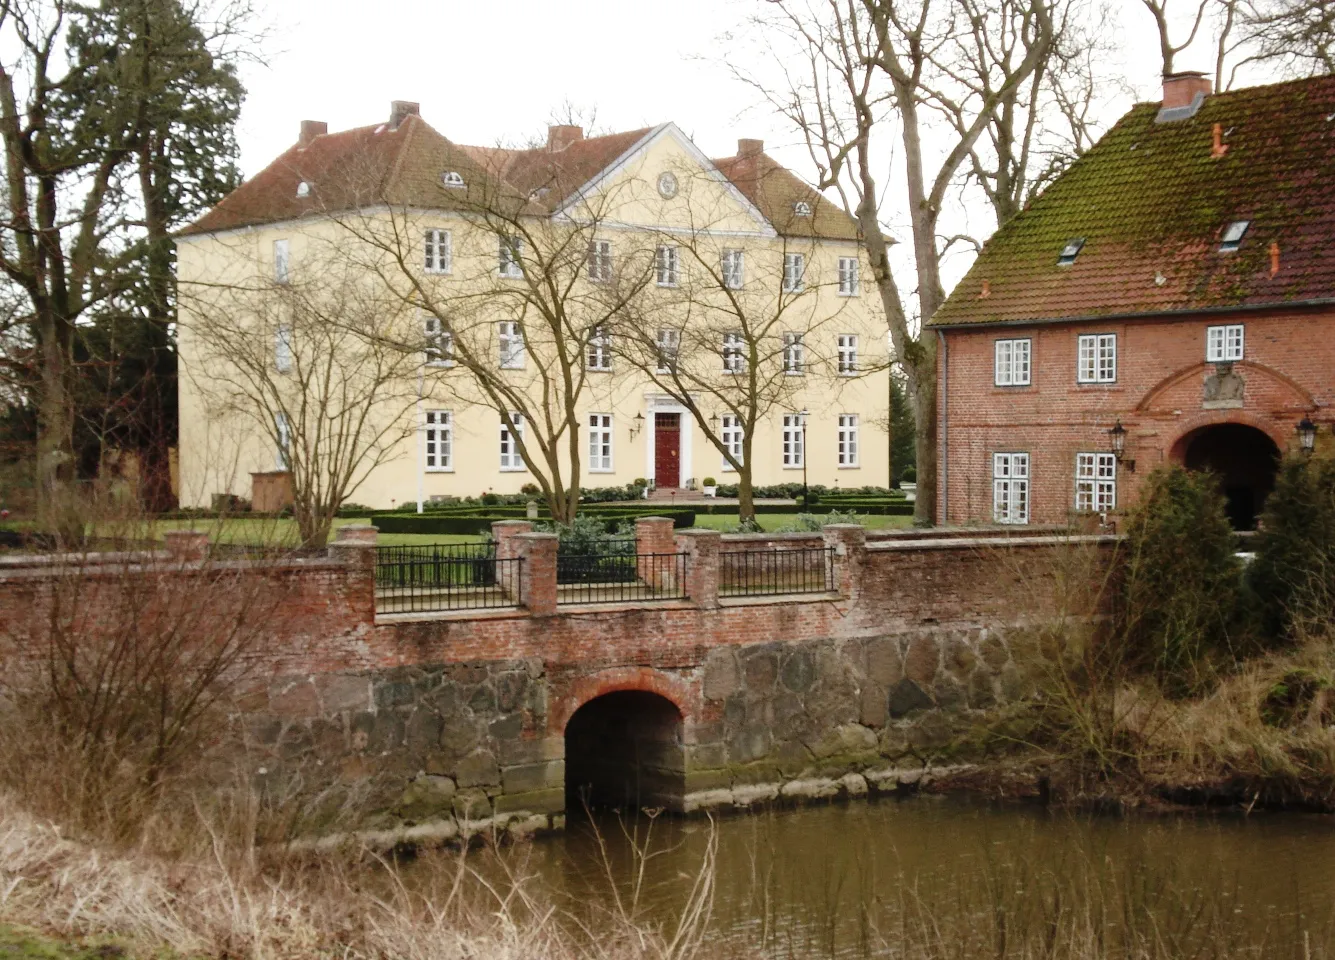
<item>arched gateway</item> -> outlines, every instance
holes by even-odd
[[[1227,422],[1202,426],[1183,435],[1173,446],[1172,458],[1191,470],[1210,470],[1219,477],[1230,519],[1235,529],[1254,529],[1265,500],[1273,487],[1281,451],[1270,435],[1258,428],[1244,423]]]
[[[679,812],[683,807],[685,791],[685,764],[682,737],[683,718],[675,703],[658,694],[639,690],[619,690],[594,697],[573,713],[565,728],[565,758],[566,810],[572,813],[587,807],[630,810],[649,807],[660,807]]]

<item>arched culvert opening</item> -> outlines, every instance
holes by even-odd
[[[1182,463],[1190,470],[1210,470],[1218,476],[1226,501],[1230,520],[1235,529],[1248,530],[1255,528],[1257,519],[1274,484],[1280,453],[1273,439],[1264,431],[1245,424],[1225,423],[1202,427],[1183,437],[1176,446]]]
[[[566,809],[573,813],[584,808],[632,810],[659,807],[679,813],[684,807],[685,775],[681,712],[671,701],[657,694],[639,691],[617,691],[594,698],[579,708],[567,723],[565,734]]]

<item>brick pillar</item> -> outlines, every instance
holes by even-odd
[[[673,522],[670,518],[656,517],[637,518],[635,526],[636,534],[637,554],[643,555],[647,554],[670,555],[676,552],[673,530]],[[637,577],[657,591],[674,585],[676,565],[672,559],[660,555],[656,560],[642,559],[637,562]]]
[[[172,560],[184,563],[199,563],[207,559],[209,547],[209,538],[207,533],[193,530],[171,530],[164,533],[166,548]]]
[[[504,520],[491,523],[491,532],[495,547],[495,556],[498,561],[510,561],[520,557],[520,542],[516,539],[519,535],[532,533],[533,524],[526,520]],[[507,562],[498,562],[496,568],[497,584],[511,599],[516,599],[520,592],[521,587],[516,564]]]
[[[675,542],[679,551],[687,553],[686,582],[686,595],[700,607],[709,609],[718,608],[720,568],[721,532],[711,530],[691,529],[676,535]]]
[[[834,548],[833,568],[835,589],[842,597],[854,599],[860,590],[861,577],[866,543],[866,531],[864,527],[854,524],[831,524],[821,528],[825,546]]]
[[[347,565],[347,594],[350,605],[363,613],[367,620],[373,622],[376,610],[375,594],[376,540],[378,530],[371,524],[353,524],[337,528],[335,540],[327,549],[329,557]]]
[[[557,534],[529,532],[515,535],[514,539],[518,548],[518,556],[523,560],[521,572],[521,604],[535,617],[554,615],[557,610],[557,556],[559,541]]]

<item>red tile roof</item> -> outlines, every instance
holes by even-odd
[[[395,130],[384,124],[317,136],[304,148],[296,144],[180,233],[187,236],[315,216],[385,203],[431,209],[468,209],[484,202],[486,192],[501,189],[537,213],[550,212],[658,128],[646,128],[579,140],[554,153],[544,147],[519,150],[453,144],[418,116],[410,115]],[[856,222],[764,154],[713,161],[781,234],[856,239]],[[456,171],[464,178],[466,189],[445,187],[440,178],[445,171]],[[795,217],[792,204],[800,199],[812,205],[813,217]],[[298,186],[303,181],[310,185],[307,196],[298,197]]]
[[[930,322],[933,326],[1086,318],[1288,304],[1335,299],[1335,75],[1208,96],[1194,117],[1157,123],[1158,104],[1139,104],[1025,210],[995,234],[970,270]],[[1220,253],[1220,237],[1229,222],[1251,221],[1237,252]],[[1079,237],[1085,244],[1070,267],[1056,263],[1063,246]],[[1223,152],[1213,149],[1217,127]]]

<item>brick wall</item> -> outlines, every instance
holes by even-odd
[[[1031,459],[1031,523],[1064,523],[1074,505],[1076,453],[1109,451],[1108,430],[1120,419],[1127,431],[1125,457],[1136,460],[1134,473],[1123,466],[1118,472],[1118,508],[1131,504],[1145,476],[1158,464],[1183,457],[1183,439],[1201,427],[1224,423],[1246,424],[1265,432],[1282,451],[1294,442],[1296,423],[1308,415],[1329,434],[1329,417],[1318,412],[1335,402],[1335,380],[1328,374],[1335,361],[1335,344],[1328,335],[1331,310],[1290,310],[1217,314],[1165,320],[1147,319],[949,330],[938,363],[942,383],[943,496],[950,499],[941,523],[991,521],[993,452],[1028,452]],[[1204,384],[1215,368],[1205,362],[1207,326],[1239,323],[1245,326],[1244,358],[1233,367],[1246,384],[1240,404],[1224,406],[1204,400]],[[1096,333],[1117,334],[1117,380],[1109,385],[1076,383],[1077,336]],[[994,344],[997,339],[1031,338],[1032,386],[994,387]]]

